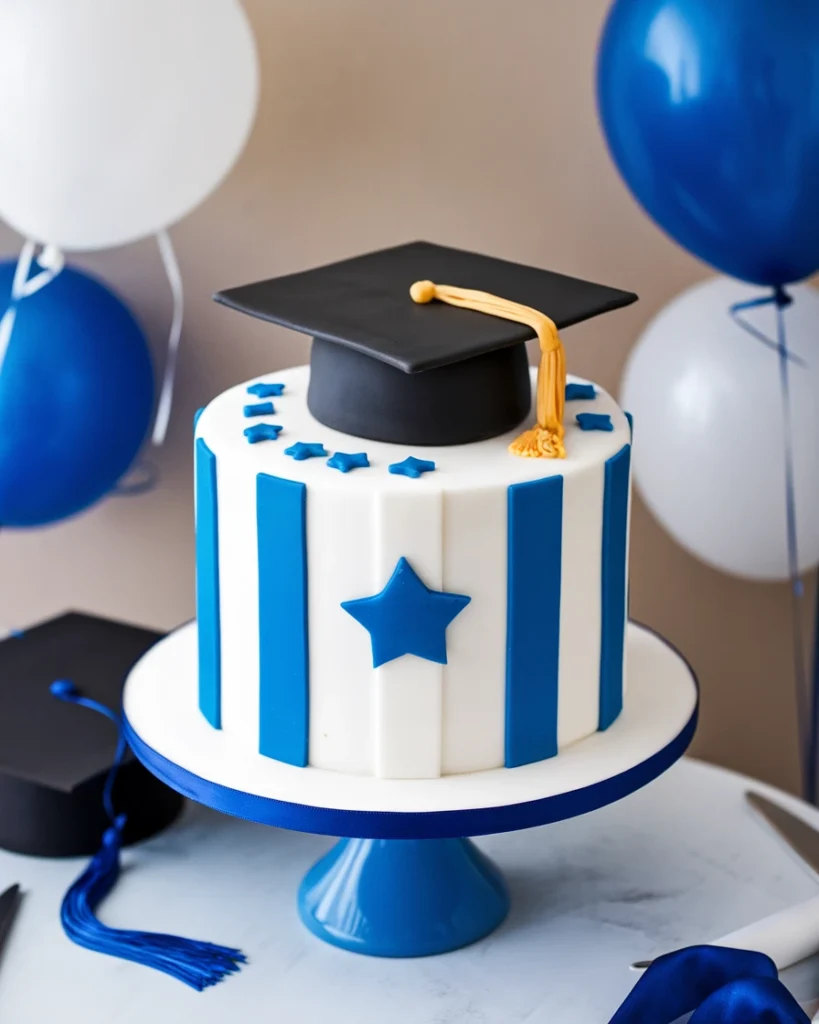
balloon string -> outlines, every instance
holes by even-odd
[[[774,351],[781,357],[804,368],[808,366],[807,362],[797,354],[792,352],[785,347],[783,354],[779,341],[770,338],[739,314],[743,311],[776,303],[778,308],[785,308],[793,302],[792,298],[781,288],[769,296],[764,296],[754,299],[733,304],[730,308],[730,313],[737,324],[756,339]],[[783,305],[779,306],[781,300]]]
[[[812,683],[811,687],[810,734],[809,756],[811,775],[811,785],[808,790],[811,795],[811,802],[816,804],[818,775],[819,769],[817,762],[819,758],[819,577],[817,577],[817,590],[815,600],[815,616]]]
[[[803,608],[804,588],[799,569],[793,441],[789,365],[791,361],[805,367],[807,363],[788,349],[784,311],[793,301],[782,286],[777,286],[772,295],[734,304],[730,308],[731,315],[737,324],[757,339],[776,350],[778,357],[779,375],[783,423],[788,570],[791,587],[793,664],[795,690],[802,769],[803,793],[809,802],[816,804],[817,769],[817,694],[814,689],[808,704],[808,688],[803,629]],[[743,311],[772,304],[776,307],[777,338],[774,342],[741,316]]]
[[[151,461],[143,458],[138,461],[120,480],[111,493],[117,497],[131,497],[150,492],[156,487],[159,479],[159,467]]]
[[[11,339],[17,314],[18,305],[21,300],[34,294],[54,279],[64,267],[64,256],[56,246],[44,246],[36,261],[41,270],[30,277],[31,267],[35,259],[37,245],[32,239],[26,239],[19,255],[13,279],[9,303],[0,321],[0,371],[2,368]]]
[[[167,433],[172,407],[175,381],[184,312],[184,295],[180,267],[168,232],[163,230],[156,234],[157,243],[172,295],[173,305],[173,312],[168,341],[168,349],[165,370],[153,429],[152,442],[156,447],[163,444]]]

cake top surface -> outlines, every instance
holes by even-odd
[[[216,295],[216,300],[235,309],[333,343],[411,374],[473,359],[487,353],[524,342],[534,336],[533,329],[523,324],[440,303],[418,305],[410,299],[409,289],[415,281],[429,280],[497,295],[546,313],[560,329],[635,302],[635,294],[549,271],[454,248],[419,241],[362,255],[326,266],[224,290]]]
[[[508,446],[518,431],[483,441],[456,446],[411,446],[363,439],[336,431],[319,422],[308,410],[306,400],[310,374],[309,366],[301,366],[272,373],[232,388],[219,395],[206,407],[197,421],[196,436],[203,439],[229,473],[264,473],[324,488],[406,492],[418,488],[449,491],[518,483],[554,475],[568,476],[604,462],[630,442],[631,432],[627,417],[610,395],[598,386],[569,376],[570,395],[578,394],[566,402],[565,429],[566,459],[521,458],[509,453]],[[409,459],[435,464],[434,470],[420,471],[417,477],[389,468]],[[261,397],[269,397],[269,411],[248,417],[244,407],[258,405]],[[333,461],[339,455],[348,456],[366,455],[367,465],[348,465],[344,471],[345,459]],[[249,443],[248,432],[257,428],[259,443]],[[298,445],[322,450],[324,454],[310,454]],[[594,397],[580,397],[593,387]],[[531,370],[534,390],[535,370]],[[589,416],[602,418],[588,422]]]

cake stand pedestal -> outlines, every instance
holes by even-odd
[[[184,626],[151,649],[132,670],[124,691],[125,736],[138,758],[163,781],[191,799],[228,814],[278,827],[343,837],[339,843],[308,872],[299,890],[299,909],[303,923],[321,939],[351,951],[381,956],[422,956],[450,951],[482,938],[504,921],[510,902],[501,873],[465,836],[512,831],[574,817],[619,800],[654,780],[684,754],[696,727],[698,700],[696,680],[688,664],[666,641],[643,627],[629,624],[627,643],[628,686],[622,713],[612,727],[568,748],[556,758],[537,764],[422,780],[386,780],[287,765],[265,758],[211,727],[198,712],[195,624]]]
[[[505,881],[497,867],[467,838],[416,840],[343,839],[309,870],[299,889],[299,912],[302,921],[317,937],[347,950],[373,955],[403,957],[443,953],[472,943],[493,931],[505,919],[510,905]]]

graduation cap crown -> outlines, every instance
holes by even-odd
[[[558,330],[635,301],[634,294],[556,273],[426,242],[414,242],[310,270],[222,291],[215,298],[230,307],[313,336],[308,406],[316,419],[328,426],[359,437],[408,445],[458,445],[501,435],[518,427],[531,412],[531,388],[525,342],[537,334],[541,347],[536,426],[512,450],[525,455],[562,455],[562,412],[565,366]]]
[[[160,633],[101,617],[70,612],[41,623],[0,642],[0,847],[17,852],[48,856],[72,856],[94,852],[108,823],[102,801],[107,775],[116,755],[117,740],[108,722],[56,701],[49,690],[52,681],[70,676],[91,697],[117,712],[125,677],[137,659],[161,637]],[[152,776],[129,751],[118,775],[116,794],[118,805],[129,814],[125,841],[129,843],[147,837],[167,826],[181,810],[182,799]]]

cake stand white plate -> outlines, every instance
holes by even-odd
[[[554,759],[525,766],[423,780],[386,780],[281,764],[243,747],[207,723],[198,710],[195,623],[180,628],[149,651],[129,674],[124,693],[125,734],[139,759],[164,782],[200,803],[249,820],[297,830],[347,837],[308,873],[299,894],[303,922],[323,939],[345,948],[376,955],[411,956],[442,952],[473,942],[498,926],[509,908],[506,887],[496,868],[464,837],[527,828],[582,814],[620,799],[656,778],[683,754],[695,731],[699,691],[688,663],[664,640],[645,628],[630,623],[627,638],[627,689],[622,714],[609,729],[571,746]]]

